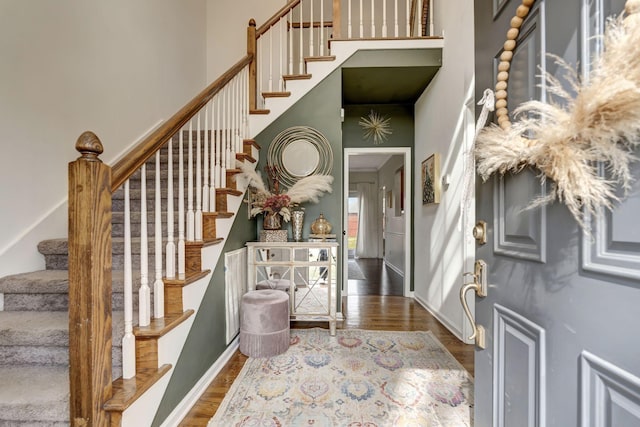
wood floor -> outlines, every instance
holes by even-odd
[[[378,258],[360,258],[349,260],[355,262],[364,275],[365,279],[360,280],[356,279],[348,279],[349,295],[390,295],[403,296],[403,277],[399,274],[385,265],[382,259]]]
[[[436,319],[413,299],[390,295],[353,295],[343,298],[343,313],[346,319],[337,327],[346,329],[390,330],[409,331],[416,330],[431,331],[445,346],[470,374],[474,374],[473,368],[474,346],[464,344],[454,336]],[[209,420],[214,414],[246,361],[247,357],[236,351],[232,358],[212,382],[196,404],[181,423],[182,427],[206,426]],[[319,327],[329,328],[327,323],[315,323],[292,322],[292,328]],[[375,276],[372,269],[371,277]]]

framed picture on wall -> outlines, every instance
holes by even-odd
[[[440,157],[438,153],[434,153],[422,162],[421,168],[422,198],[423,204],[435,204],[440,203],[440,195],[441,191],[440,186]]]

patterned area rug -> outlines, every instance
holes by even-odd
[[[335,426],[356,427],[410,426],[451,427],[471,426],[473,409],[473,379],[430,332],[398,332],[354,330],[338,330],[336,337],[331,337],[326,329],[291,329],[291,345],[287,353],[271,358],[249,358],[214,417],[209,422],[208,426],[267,427],[295,426],[331,427]]]

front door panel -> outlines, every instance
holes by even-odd
[[[533,200],[546,194],[547,187],[540,182],[537,169],[526,169],[519,173],[494,177],[476,186],[476,219],[487,221],[487,244],[477,246],[476,258],[487,262],[489,288],[487,297],[476,299],[476,321],[486,329],[486,349],[476,349],[475,426],[640,426],[640,340],[636,338],[640,309],[640,184],[636,184],[625,200],[612,212],[591,220],[593,235],[585,235],[564,206],[557,202],[548,206],[525,210]],[[621,12],[625,3],[621,0],[536,0],[522,27],[509,73],[508,102],[510,111],[526,100],[537,99],[548,102],[538,76],[545,70],[559,76],[558,67],[548,53],[560,56],[573,65],[583,64],[580,72],[588,72],[594,53],[600,47],[592,36],[600,32],[608,14]],[[476,96],[481,96],[484,90],[495,86],[497,65],[511,20],[522,1],[476,0],[475,4],[476,72]],[[640,180],[640,166],[634,165],[634,176]]]

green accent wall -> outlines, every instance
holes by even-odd
[[[262,148],[258,168],[265,179],[264,167],[267,161],[267,152],[272,141],[281,131],[294,126],[309,126],[322,133],[329,142],[333,153],[333,166],[332,173],[334,177],[332,193],[324,193],[318,204],[304,203],[305,213],[303,229],[303,239],[308,239],[311,223],[322,213],[327,220],[332,224],[332,233],[336,234],[337,241],[341,243],[343,226],[342,221],[342,200],[343,179],[341,113],[341,70],[337,69],[328,76],[258,135],[254,138]],[[340,292],[342,281],[341,247],[337,259],[338,296],[337,300],[340,301]],[[282,228],[288,230],[290,240],[292,236],[290,223],[284,223]],[[339,305],[338,311],[343,311]]]
[[[242,203],[233,223],[229,236],[225,239],[223,251],[218,261],[200,307],[195,315],[195,319],[162,400],[153,422],[151,426],[159,426],[190,391],[227,348],[226,342],[225,286],[224,253],[236,250],[245,246],[245,242],[255,238],[255,220],[247,220],[247,209],[246,204]]]

